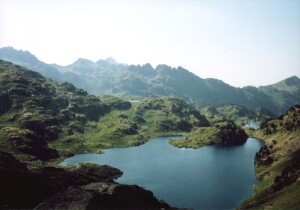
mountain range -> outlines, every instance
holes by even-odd
[[[47,77],[59,82],[67,81],[80,88],[82,88],[91,94],[100,96],[104,95],[125,96],[127,95],[149,97],[147,96],[173,96],[184,100],[199,108],[209,105],[217,105],[226,103],[242,105],[249,109],[264,108],[278,115],[285,113],[290,107],[300,103],[300,79],[295,76],[290,77],[275,84],[257,87],[249,86],[241,88],[237,88],[229,85],[220,80],[214,79],[203,79],[181,67],[173,68],[167,65],[159,65],[154,69],[150,64],[140,65],[135,65],[119,64],[112,58],[101,60],[95,62],[81,58],[71,64],[66,66],[62,66],[55,64],[46,64],[27,51],[17,50],[11,47],[5,47],[0,49],[0,59],[8,61],[25,67],[38,72]]]

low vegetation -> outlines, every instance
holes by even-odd
[[[277,118],[274,114],[267,110],[262,108],[258,108],[254,111],[246,108],[246,107],[238,105],[230,104],[223,104],[219,105],[213,106],[208,106],[200,109],[200,113],[206,117],[211,124],[213,124],[223,120],[230,120],[234,121],[237,125],[241,126],[245,126],[249,121],[254,121],[259,124],[267,120]]]
[[[159,135],[177,134],[191,131],[194,127],[203,126],[209,126],[208,120],[195,109],[183,101],[172,97],[157,98],[153,97],[141,99],[134,103],[112,96],[104,96],[100,98],[92,95],[88,95],[84,90],[76,88],[71,83],[57,83],[43,77],[39,74],[11,64],[7,62],[0,61],[0,96],[1,100],[0,131],[1,141],[0,150],[7,152],[11,152],[19,159],[30,162],[39,160],[43,162],[68,156],[78,153],[91,152],[101,152],[106,148],[138,145],[144,143],[152,137]]]
[[[97,122],[89,122],[86,126],[86,130],[84,136],[88,145],[89,146],[85,148],[89,150],[96,148],[100,149],[114,147],[136,146],[144,143],[152,137],[164,135],[176,135],[189,132],[195,127],[200,126],[209,126],[209,124],[205,117],[199,114],[199,112],[189,105],[181,100],[170,97],[164,97],[160,98],[152,97],[142,99],[139,103],[132,103],[131,106],[126,109],[113,109],[110,113],[106,115]],[[106,100],[101,97],[101,101],[107,102]],[[111,96],[111,98],[116,98]]]
[[[248,137],[244,130],[239,127],[232,121],[220,121],[222,122],[215,123],[215,125],[211,127],[202,127],[197,129],[191,133],[187,135],[185,139],[180,141],[176,140],[172,140],[168,141],[174,146],[179,147],[198,148],[202,146],[209,145],[219,144],[224,146],[229,145],[239,145],[245,143]]]
[[[248,131],[250,135],[264,140],[265,144],[256,155],[255,160],[255,164],[257,176],[261,182],[255,186],[253,196],[246,200],[241,207],[243,209],[261,209],[265,208],[276,209],[299,209],[300,205],[300,155],[300,106],[298,105],[289,109],[286,114],[274,120],[269,120],[262,124],[262,128],[257,131]]]

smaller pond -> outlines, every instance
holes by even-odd
[[[250,120],[244,127],[248,128],[252,128],[255,129],[255,130],[260,128],[260,125],[255,122],[256,121]]]
[[[107,149],[104,154],[80,154],[66,159],[60,164],[65,165],[77,164],[81,162],[87,162],[101,164],[106,164],[118,168],[124,172],[123,176],[116,181],[123,184],[135,184],[152,191],[158,199],[162,199],[172,206],[199,209],[231,209],[235,208],[253,192],[252,186],[257,182],[255,175],[254,164],[255,153],[259,150],[263,143],[257,139],[249,138],[244,145],[231,147],[207,146],[197,149],[179,149],[168,144],[168,140],[175,137],[161,137],[153,139],[145,144],[137,147]]]

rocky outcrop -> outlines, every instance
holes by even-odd
[[[236,125],[233,121],[225,121],[218,123],[214,126],[218,129],[218,135],[220,139],[220,142],[218,142],[222,145],[228,145],[232,146],[235,145],[239,145],[244,144],[247,140],[248,137],[244,130],[237,126]]]
[[[209,127],[201,127],[195,130],[191,133],[183,140],[177,141],[179,140],[170,140],[169,143],[177,147],[198,148],[207,145],[213,145],[230,146],[241,145],[246,142],[248,137],[244,130],[236,125],[233,121],[227,120],[229,121],[222,121],[217,123],[213,126]]]
[[[30,209],[36,207],[36,209],[163,209],[170,209],[170,206],[162,201],[157,200],[154,196],[153,193],[135,185],[122,185],[114,182],[113,179],[121,176],[122,172],[109,166],[101,166],[93,164],[82,164],[77,167],[72,167],[67,169],[51,167],[46,167],[33,171],[28,169],[24,164],[8,153],[0,151],[0,209]]]
[[[152,192],[143,189],[135,185],[122,185],[114,183],[109,183],[99,182],[77,187],[71,187],[55,195],[51,198],[45,201],[38,205],[35,209],[170,209],[170,206],[162,201],[157,200],[154,196]]]

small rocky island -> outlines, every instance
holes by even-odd
[[[248,136],[243,129],[237,126],[234,122],[229,120],[230,121],[222,121],[217,123],[213,126],[209,127],[201,127],[192,132],[193,133],[188,134],[184,140],[170,140],[169,143],[174,146],[180,148],[184,147],[191,148],[198,148],[207,145],[212,145],[217,144],[225,146],[230,146],[243,144],[247,141]]]

